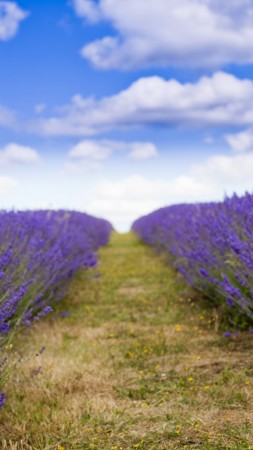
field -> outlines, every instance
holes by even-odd
[[[158,256],[131,233],[124,235],[114,233],[108,246],[99,250],[99,265],[97,269],[81,270],[73,281],[64,300],[56,305],[54,312],[17,337],[6,350],[19,359],[11,372],[6,386],[7,396],[0,417],[0,440],[2,449],[65,450],[93,449],[100,450],[168,449],[239,450],[253,448],[252,371],[253,336],[244,330],[226,338],[220,327],[218,310],[207,302],[188,285],[180,274],[168,266],[163,255]]]

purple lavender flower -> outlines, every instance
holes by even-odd
[[[2,392],[0,396],[0,409],[2,408],[5,402],[6,396],[6,392]]]
[[[220,202],[174,205],[160,209],[138,219],[132,224],[132,230],[147,244],[166,254],[169,263],[182,273],[188,283],[201,292],[216,306],[221,304],[228,306],[227,314],[233,317],[238,313],[244,315],[247,320],[252,320],[253,306],[253,280],[252,276],[253,266],[253,195],[246,193],[242,198],[235,195]]]
[[[231,337],[232,333],[230,331],[226,331],[223,333],[224,337]]]
[[[235,307],[235,302],[231,297],[227,297],[226,299],[226,303],[229,308],[233,307],[234,305]]]
[[[42,311],[41,311],[34,317],[34,321],[37,321],[43,317],[44,317],[48,314],[53,311],[52,307],[50,306],[45,306]]]
[[[2,323],[0,327],[0,336],[1,334],[3,335],[7,334],[10,328],[10,324],[8,323]]]
[[[0,231],[0,336],[11,332],[20,322],[29,326],[32,322],[40,319],[50,312],[53,303],[61,299],[65,294],[67,285],[76,272],[82,268],[95,266],[97,262],[96,250],[108,241],[112,228],[109,222],[102,219],[98,219],[83,213],[63,211],[40,211],[10,212],[0,211],[1,226]]]

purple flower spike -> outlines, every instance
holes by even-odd
[[[2,323],[2,325],[0,327],[0,335],[3,334],[1,335],[7,334],[10,328],[10,325],[7,323]]]
[[[67,286],[73,276],[81,269],[89,267],[96,265],[97,259],[96,253],[99,247],[107,243],[112,230],[112,225],[105,220],[96,218],[84,213],[60,210],[61,211],[0,211],[0,219],[1,223],[0,232],[0,336],[11,335],[18,324],[29,326],[51,312],[53,304],[61,299],[65,294]]]
[[[0,396],[0,409],[2,408],[5,402],[6,396],[6,392],[2,392]]]
[[[246,193],[242,198],[234,194],[231,198],[227,198],[222,202],[174,205],[162,208],[137,219],[132,226],[132,230],[147,244],[155,248],[159,253],[163,252],[169,264],[179,271],[190,285],[203,294],[215,307],[226,306],[226,315],[233,320],[241,315],[243,327],[246,319],[247,323],[252,323],[253,309],[253,194]]]

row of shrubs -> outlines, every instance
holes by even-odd
[[[96,218],[83,213],[64,211],[40,211],[10,212],[0,211],[0,218],[0,353],[0,389],[3,381],[6,366],[8,362],[4,356],[3,351],[16,330],[30,325],[52,311],[54,304],[63,297],[67,286],[79,269],[96,265],[97,261],[96,250],[101,246],[106,244],[112,230],[111,224],[105,220]],[[0,391],[0,408],[4,402],[5,394]]]
[[[166,207],[160,209],[140,218],[134,222],[132,229],[144,241],[158,251],[167,254],[168,263],[180,271],[190,285],[202,293],[214,305],[219,308],[232,324],[242,325],[252,323],[253,301],[253,195],[246,193],[242,198],[235,195],[220,202],[193,204],[184,204]]]

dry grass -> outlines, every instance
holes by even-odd
[[[0,442],[3,449],[31,449],[35,450],[54,449],[94,449],[99,450],[170,449],[237,450],[253,448],[253,416],[252,399],[253,387],[252,336],[243,334],[227,339],[215,331],[215,315],[211,310],[203,309],[182,279],[166,266],[161,258],[156,256],[131,235],[115,235],[107,248],[101,250],[100,278],[93,278],[93,272],[81,274],[73,284],[65,301],[61,303],[54,317],[48,318],[34,327],[32,331],[21,337],[12,350],[26,355],[9,378],[7,404],[0,414]],[[68,317],[61,317],[61,312],[68,308],[72,314]],[[35,356],[44,344],[47,349],[41,354]],[[41,372],[34,375],[40,366]]]

